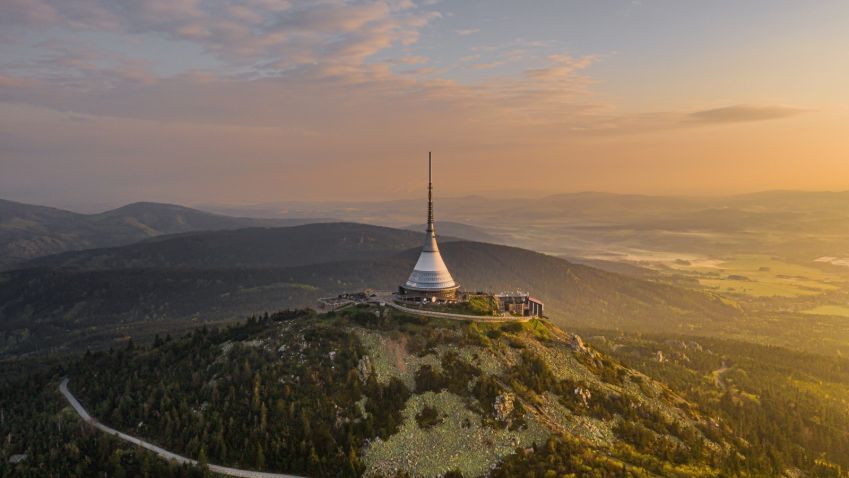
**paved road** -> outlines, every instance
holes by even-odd
[[[89,415],[76,398],[72,395],[67,386],[69,379],[64,377],[59,386],[59,390],[82,419],[86,422],[100,430],[123,440],[151,451],[163,458],[181,464],[197,465],[197,461],[174,453],[135,437],[123,433],[101,423]],[[210,464],[208,467],[211,472],[229,476],[247,478],[303,478],[294,475],[237,469]]]
[[[380,303],[406,313],[426,317],[446,318],[446,319],[462,321],[493,322],[528,322],[532,317],[498,316],[485,316],[458,314],[444,312],[430,311],[415,309],[402,306],[390,301]]]

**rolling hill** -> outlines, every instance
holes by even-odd
[[[122,247],[66,253],[34,261],[33,267],[0,273],[0,343],[7,354],[104,344],[119,338],[193,327],[200,321],[223,321],[288,307],[315,306],[316,298],[366,288],[395,289],[408,275],[418,255],[421,233],[352,223],[329,223],[280,228],[261,228],[181,234]],[[709,293],[623,276],[526,250],[506,246],[462,241],[444,241],[441,250],[456,279],[468,290],[529,290],[546,302],[555,323],[652,330],[660,326],[675,328],[690,323],[730,322],[740,317],[740,310]]]
[[[318,223],[284,228],[249,228],[234,230],[196,232],[156,238],[121,247],[69,252],[32,260],[24,265],[31,267],[59,267],[91,270],[140,268],[193,269],[239,268],[250,269],[281,268],[347,260],[364,260],[382,257],[421,245],[423,233],[350,223]]]
[[[462,223],[449,221],[440,221],[438,233],[444,237],[449,237],[478,242],[497,243],[505,243],[501,238],[488,232],[483,228]],[[419,232],[426,231],[426,224],[413,224],[405,227],[403,229]]]
[[[24,204],[0,199],[0,269],[13,267],[28,259],[73,250],[123,245],[159,235],[204,230],[234,229],[255,226],[284,226],[317,221],[306,219],[261,219],[223,216],[176,205],[145,202],[135,203],[116,209],[97,214],[81,214],[54,208]]]

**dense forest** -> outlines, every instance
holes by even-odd
[[[64,371],[62,365],[35,366],[31,363],[6,363],[2,364],[0,376],[0,463],[0,476],[35,478],[53,477],[58,478],[108,477],[121,478],[139,477],[150,478],[201,478],[206,475],[201,468],[171,464],[148,452],[119,441],[84,424],[67,405],[57,390],[58,378]],[[13,459],[17,454],[19,462],[15,463]]]
[[[485,434],[525,434],[537,420],[549,429],[548,436],[508,452],[489,473],[493,476],[775,476],[796,470],[817,477],[846,477],[849,418],[839,387],[849,382],[849,364],[844,360],[713,339],[650,338],[588,332],[600,353],[565,340],[562,332],[542,321],[506,324],[464,324],[432,321],[396,314],[387,316],[356,307],[322,317],[309,311],[288,311],[252,318],[239,325],[201,328],[180,338],[158,337],[150,345],[135,345],[132,341],[108,350],[89,352],[67,363],[5,362],[0,377],[0,476],[205,476],[204,467],[175,466],[84,425],[55,389],[61,377],[71,377],[70,388],[93,415],[109,425],[200,461],[258,470],[287,472],[310,476],[359,476],[371,469],[364,451],[378,443],[392,443],[411,418],[419,434],[437,436],[453,413],[471,414]],[[357,329],[405,347],[411,359],[424,361],[407,376],[379,376],[380,362]],[[414,398],[447,394],[462,401],[465,413],[427,404],[411,417],[404,410]],[[567,428],[577,419],[611,427],[603,445]],[[498,370],[470,355],[513,356]],[[506,394],[516,403],[502,416],[497,405]],[[565,373],[555,352],[569,349]],[[551,405],[565,411],[562,419],[552,419]],[[10,463],[12,456],[25,454],[20,463]],[[463,476],[458,468],[445,476]],[[484,453],[470,445],[467,453]]]
[[[372,378],[362,381],[357,371],[357,362],[364,353],[354,336],[329,328],[303,330],[302,342],[288,345],[298,350],[286,359],[259,344],[241,345],[233,343],[249,338],[280,315],[267,319],[251,319],[242,327],[220,330],[201,329],[176,344],[158,340],[150,350],[138,353],[132,348],[90,355],[84,359],[84,369],[74,370],[75,388],[93,413],[118,428],[149,437],[162,446],[194,457],[203,454],[212,462],[260,470],[282,470],[310,476],[357,476],[363,471],[356,454],[368,438],[386,438],[398,428],[400,409],[409,394],[404,385],[395,381],[383,386]],[[362,417],[353,416],[362,407]]]

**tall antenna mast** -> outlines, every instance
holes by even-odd
[[[433,153],[429,152],[429,173],[428,196],[428,217],[427,232],[432,235],[434,234],[434,224],[433,211],[432,190],[433,189],[432,182],[432,154]]]

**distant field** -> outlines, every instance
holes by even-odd
[[[738,254],[721,257],[670,251],[651,251],[639,249],[592,255],[588,258],[625,263],[657,271],[662,274],[689,278],[697,281],[704,288],[730,296],[746,296],[754,298],[809,298],[849,287],[849,274],[841,273],[840,268],[827,269],[823,265],[835,263],[819,259],[806,264],[762,254]]]
[[[790,297],[811,296],[840,289],[846,281],[844,277],[809,266],[802,265],[767,256],[753,255],[742,255],[721,260],[679,261],[668,265],[674,270],[692,275],[697,278],[702,286],[723,293],[741,294],[757,297]]]
[[[764,281],[752,281],[728,279],[699,279],[699,283],[706,288],[722,293],[743,294],[755,297],[796,297],[806,295],[817,295],[829,289],[804,285],[802,283],[790,281],[785,283]]]
[[[849,306],[835,305],[822,305],[805,311],[802,313],[817,315],[827,315],[834,316],[849,317]]]
[[[849,267],[849,258],[843,258],[827,256],[817,258],[814,262],[826,263],[831,264],[837,266]]]

